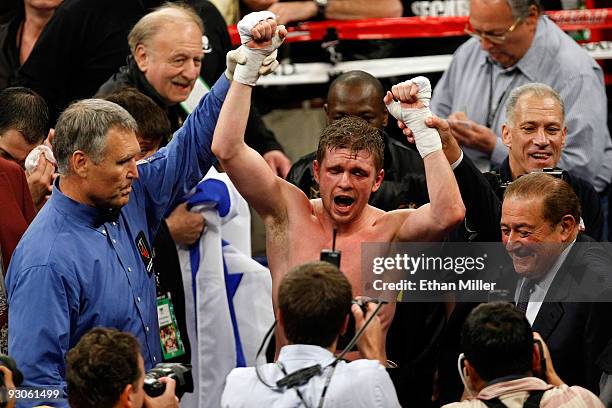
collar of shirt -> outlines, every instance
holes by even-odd
[[[287,345],[281,348],[278,360],[283,362],[294,361],[318,361],[323,367],[328,364],[332,363],[335,358],[333,354],[328,350],[322,347],[314,345],[296,344],[291,345]]]
[[[530,47],[524,56],[514,65],[506,68],[502,68],[495,62],[491,59],[486,51],[481,50],[483,56],[481,66],[489,63],[493,66],[499,68],[502,73],[510,72],[517,69],[521,71],[531,82],[536,82],[538,71],[541,67],[542,63],[542,55],[544,55],[546,50],[546,38],[547,24],[550,23],[545,16],[540,16],[538,20],[536,31],[534,38]]]
[[[545,277],[534,285],[534,290],[529,299],[529,303],[536,302],[543,302],[552,282],[568,255],[575,242],[575,239],[564,249],[548,272],[543,276]],[[520,282],[515,293],[515,300],[518,301],[518,295],[522,286],[525,282],[524,277]]]
[[[502,396],[511,392],[517,391],[546,390],[553,388],[554,386],[545,382],[539,378],[533,377],[523,377],[525,378],[516,379],[508,381],[500,382],[490,385],[482,389],[476,398],[483,400],[488,400]]]
[[[65,195],[59,188],[59,183],[60,175],[55,181],[53,187],[53,192],[50,200],[52,200],[55,208],[62,213],[69,219],[76,220],[76,223],[85,225],[102,233],[103,229],[97,228],[100,226],[98,221],[100,212],[97,208],[80,203]]]
[[[523,57],[515,65],[529,80],[531,82],[537,82],[535,79],[542,76],[538,74],[541,69],[543,55],[547,55],[547,42],[546,40],[548,29],[547,25],[551,23],[546,16],[540,16],[537,23],[536,31],[531,46]]]

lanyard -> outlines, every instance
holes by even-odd
[[[487,60],[489,67],[489,89],[488,110],[486,124],[488,128],[492,127],[494,121],[498,115],[503,102],[509,89],[511,91],[512,91],[519,75],[514,75],[512,80],[508,86],[504,90],[501,94],[498,100],[496,105],[493,105],[494,82],[493,75],[494,68],[493,63],[489,60]]]
[[[318,408],[322,408],[327,391],[337,364],[337,361],[335,361],[331,364],[324,368],[326,369],[331,368],[326,378],[326,381],[319,401]],[[306,408],[308,408],[308,405],[302,395],[297,385],[295,389],[298,396]],[[279,367],[285,376],[289,375],[281,361],[277,361],[276,363]]]

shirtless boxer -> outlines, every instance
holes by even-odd
[[[368,205],[370,194],[378,189],[384,175],[382,168],[382,140],[378,132],[360,118],[347,118],[334,122],[324,130],[314,167],[321,198],[309,200],[299,188],[274,175],[261,156],[244,143],[244,133],[249,110],[252,87],[234,81],[226,97],[213,138],[213,152],[240,193],[261,216],[265,223],[267,254],[273,282],[273,298],[275,305],[279,284],[284,274],[293,267],[308,261],[318,260],[322,249],[332,247],[333,228],[337,230],[336,248],[344,253],[340,268],[347,276],[353,287],[354,295],[361,293],[361,243],[369,242],[415,241],[419,242],[439,240],[463,219],[465,211],[454,175],[443,153],[440,138],[436,130],[427,128],[424,123],[425,117],[431,115],[427,107],[431,93],[428,79],[421,77],[394,86],[385,97],[385,102],[393,115],[415,131],[417,148],[424,159],[430,203],[414,210],[407,209],[386,212]],[[384,330],[388,328],[394,310],[392,306],[380,314]],[[339,137],[342,132],[347,136]]]

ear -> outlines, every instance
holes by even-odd
[[[135,395],[134,388],[132,384],[127,384],[121,393],[118,402],[119,402],[118,406],[121,407],[130,408],[134,407],[133,396]]]
[[[146,47],[142,44],[138,44],[134,52],[134,58],[136,63],[138,67],[141,72],[146,73],[147,71],[150,57],[147,52]]]
[[[72,155],[70,161],[70,165],[72,169],[72,173],[82,178],[86,178],[91,166],[93,163],[87,154],[80,150],[76,150]]]
[[[465,359],[463,368],[465,377],[474,378],[474,375],[476,372],[473,367],[467,359]]]
[[[280,329],[281,333],[286,337],[285,332],[285,328],[284,317],[281,312],[280,309],[276,309],[276,316],[277,328]]]
[[[541,373],[541,367],[540,363],[541,359],[540,352],[538,345],[534,342],[533,346],[532,359],[532,364],[531,369],[532,373],[536,376],[540,376],[544,373]]]
[[[573,216],[568,214],[568,215],[563,216],[559,225],[561,229],[561,234],[563,242],[567,242],[572,238],[577,226],[577,220]]]
[[[502,141],[510,150],[511,146],[511,140],[510,129],[507,124],[503,124],[502,127]]]
[[[486,384],[475,369],[466,358],[464,361],[464,374],[468,383],[477,394]]]
[[[377,175],[372,188],[372,193],[378,190],[384,178],[384,169],[381,169]]]
[[[383,123],[383,127],[386,127],[388,125],[388,121],[389,115],[388,111],[385,106],[384,110]]]
[[[348,328],[349,319],[349,315],[347,315],[341,327],[340,334],[340,335],[344,335],[347,332]],[[350,310],[349,313],[352,313]]]
[[[561,146],[562,148],[565,147],[566,143],[567,133],[567,127],[564,127],[562,131],[562,137]]]
[[[538,9],[535,5],[532,4],[529,8],[529,12],[528,16],[524,19],[526,25],[527,25],[534,28],[535,30],[540,13]]]
[[[313,163],[313,172],[316,183],[319,184],[319,171],[320,169],[319,164],[317,160],[314,160]]]

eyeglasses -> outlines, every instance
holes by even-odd
[[[500,34],[495,34],[483,32],[479,32],[478,30],[474,30],[468,21],[465,28],[464,27],[464,32],[469,35],[480,40],[483,39],[495,44],[503,44],[506,40],[508,35],[511,34],[522,21],[522,17],[518,17],[515,21],[504,33]]]

